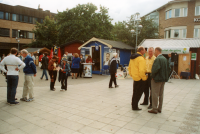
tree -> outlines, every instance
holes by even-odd
[[[134,30],[136,31],[136,26],[135,28],[136,23],[135,19],[135,15],[131,15],[130,19],[126,22],[125,21],[121,22],[115,23],[114,27],[112,31],[113,36],[114,34],[114,39],[120,41],[121,41],[125,43],[134,47],[135,47],[136,43],[136,34],[133,34],[129,31]],[[137,45],[138,45],[145,39],[153,39],[162,38],[159,35],[159,31],[158,26],[153,20],[149,19],[142,18],[140,23],[143,27],[139,33],[138,34],[138,38]]]
[[[63,44],[70,41],[75,40],[87,41],[93,37],[101,38],[106,39],[112,39],[112,36],[111,31],[113,27],[111,23],[112,19],[108,16],[108,9],[104,7],[100,6],[100,10],[101,11],[97,12],[97,7],[91,3],[87,3],[89,4],[77,5],[76,7],[69,10],[69,9],[63,12],[58,12],[56,19],[58,27],[58,44]]]
[[[36,35],[36,40],[33,40],[31,44],[28,44],[34,47],[45,47],[50,48],[54,46],[52,45],[56,45],[57,39],[58,29],[57,31],[57,26],[54,19],[53,18],[49,18],[49,16],[46,16],[43,22],[44,23],[39,23],[37,22],[35,26],[35,28],[32,32]]]

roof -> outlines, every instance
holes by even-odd
[[[29,53],[37,51],[43,48],[26,48],[26,49]]]
[[[84,42],[79,40],[76,40],[69,42],[62,45],[59,47],[61,48],[72,44],[77,43],[83,44]]]
[[[152,47],[156,48],[154,47],[162,47],[160,48],[165,47],[183,47],[196,48],[200,48],[200,38],[186,38],[182,39],[147,39],[143,40],[139,46],[142,46],[146,48]]]
[[[191,1],[189,0],[172,0],[174,1],[170,1],[164,5],[150,12],[143,16],[144,17],[148,15],[161,9],[165,7],[170,4],[180,2]]]
[[[100,39],[94,37],[88,41],[78,48],[79,50],[83,47],[89,43],[93,41],[96,41],[101,43],[109,47],[109,48],[113,48],[126,49],[130,49],[128,50],[133,49],[135,48],[131,46],[124,43],[120,41],[114,41],[110,40]]]

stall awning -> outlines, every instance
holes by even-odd
[[[26,50],[30,53],[37,51],[38,51],[43,48],[26,48]]]
[[[186,38],[184,39],[147,39],[143,40],[143,42],[138,46],[142,46],[146,48],[152,47],[157,48],[155,47],[159,47],[163,49],[163,53],[167,53],[166,54],[173,52],[182,53],[189,53],[189,49],[192,48],[200,48],[200,39],[198,38]]]
[[[83,47],[91,42],[96,41],[101,43],[109,47],[110,48],[114,48],[125,49],[129,49],[130,50],[135,48],[133,47],[128,45],[120,41],[114,41],[110,40],[100,39],[94,37],[88,41],[78,48],[79,50]]]

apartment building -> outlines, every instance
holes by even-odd
[[[153,19],[159,26],[159,33],[162,37],[167,39],[170,38],[200,38],[200,0],[173,0],[162,6],[158,8],[144,16],[145,17],[148,19]]]
[[[29,44],[30,43],[35,39],[35,35],[31,32],[33,30],[36,23],[36,22],[43,23],[44,18],[47,16],[53,17],[56,15],[48,10],[44,11],[41,8],[35,9],[30,8],[21,6],[20,5],[14,6],[4,4],[0,3],[0,57],[3,53],[8,54],[10,49],[10,48],[14,47],[18,48],[18,43],[16,39],[16,37],[19,38],[20,42],[19,43],[19,48],[20,50],[25,47],[25,45]]]

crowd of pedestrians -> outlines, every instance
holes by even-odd
[[[143,93],[144,93],[144,101],[139,105],[148,105],[149,113],[155,113],[153,114],[161,113],[162,111],[164,88],[165,82],[167,82],[169,78],[170,72],[170,65],[168,61],[162,54],[162,49],[158,47],[154,50],[151,46],[148,50],[148,57],[144,58],[145,51],[145,47],[139,47],[136,53],[131,55],[128,69],[130,76],[134,79],[133,85],[132,110],[142,110],[138,105],[138,103]],[[34,78],[37,73],[36,66],[34,63],[34,59],[33,55],[30,56],[27,50],[24,49],[19,52],[16,48],[12,48],[9,55],[2,57],[0,65],[0,69],[6,74],[7,82],[7,103],[11,105],[20,104],[16,100],[15,96],[18,83],[19,79],[19,70],[23,68],[24,77],[24,81],[22,98],[19,100],[29,102],[34,100],[34,94],[33,90],[34,84]],[[72,72],[72,79],[78,78],[78,76],[82,77],[83,69],[83,63],[92,63],[92,59],[89,55],[86,61],[81,54],[79,58],[79,54],[75,53],[74,52],[73,57],[68,56],[68,52],[65,52],[59,63],[59,59],[55,54],[50,60],[47,56],[48,54],[44,52],[44,56],[41,58],[41,62],[43,71],[41,78],[42,80],[45,75],[47,81],[48,79],[47,70],[50,77],[50,90],[55,92],[55,83],[58,75],[58,81],[61,82],[61,91],[67,91],[67,83],[68,77]],[[112,85],[114,81],[115,88],[120,86],[116,83],[117,63],[117,53],[113,53],[113,57],[110,61],[110,67],[109,72],[111,76],[109,84],[109,88],[113,88]]]

